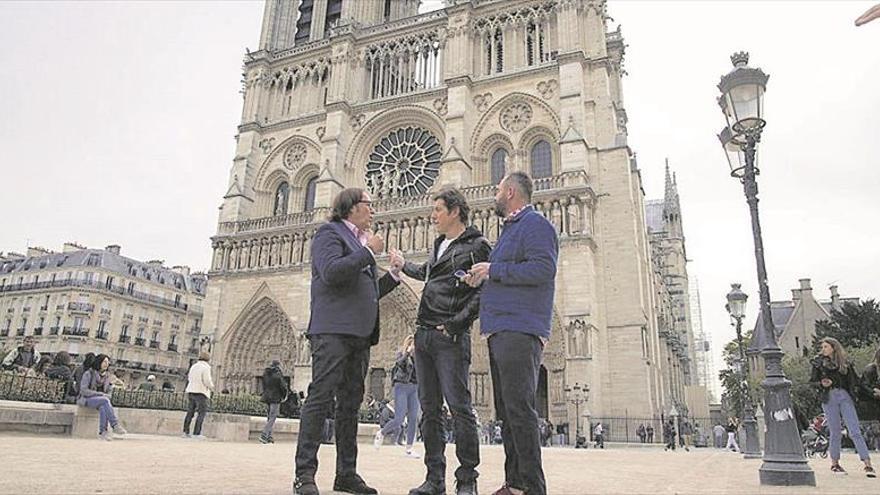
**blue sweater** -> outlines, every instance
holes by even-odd
[[[480,325],[482,334],[487,335],[502,331],[511,331],[532,334],[549,339],[554,298],[555,282],[559,247],[556,228],[531,206],[527,206],[505,225],[495,247],[491,252],[489,278],[482,286],[480,305]]]

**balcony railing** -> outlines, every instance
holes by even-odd
[[[177,303],[172,299],[162,297],[137,291],[127,291],[124,287],[118,286],[112,286],[108,287],[104,284],[95,281],[79,280],[69,279],[71,280],[61,280],[12,284],[0,287],[0,293],[13,292],[54,288],[64,288],[68,287],[81,288],[90,288],[131,298],[138,300],[184,310],[188,309],[187,303]],[[56,306],[56,310],[65,310],[65,305],[61,304]],[[9,313],[15,310],[10,308]]]
[[[315,223],[300,224],[277,222],[268,231],[246,232],[254,226],[246,221],[225,227],[237,234],[223,235],[224,226],[220,228],[221,234],[213,238],[214,255],[212,262],[212,271],[226,273],[305,265],[311,261],[311,240],[319,226]],[[584,171],[574,171],[536,180],[532,204],[537,212],[546,217],[556,228],[561,242],[586,241],[592,246],[594,192]],[[373,204],[378,213],[374,219],[374,231],[384,238],[388,249],[396,249],[405,253],[427,253],[432,244],[435,235],[430,219],[433,202],[430,194],[420,196],[376,199]],[[483,185],[462,189],[471,206],[470,222],[491,242],[497,241],[503,221],[494,214],[494,185]],[[292,223],[294,216],[278,217]]]
[[[145,344],[145,339],[143,338],[135,338],[134,343],[134,345],[139,346],[144,346]]]
[[[118,341],[121,343],[130,343],[131,337],[128,335],[120,335]]]
[[[35,327],[33,333],[34,336],[42,336],[43,334],[43,327]]]
[[[69,327],[65,326],[62,331],[62,335],[81,337],[88,337],[90,330],[91,329],[79,327]]]
[[[21,337],[25,335],[25,328],[18,328],[16,331],[16,336]]]
[[[167,350],[173,352],[178,352],[178,345],[176,344],[169,343],[167,346]]]
[[[73,302],[69,302],[68,305],[68,310],[75,312],[90,313],[94,311],[94,304],[89,303]]]
[[[108,332],[104,331],[98,331],[96,334],[95,338],[99,340],[108,340],[109,335]]]
[[[160,342],[156,341],[150,341],[149,343],[149,347],[153,349],[159,349],[160,345]]]
[[[49,335],[54,336],[58,335],[60,330],[60,327],[58,326],[52,326],[54,327],[50,327],[50,331]]]

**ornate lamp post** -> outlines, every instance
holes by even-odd
[[[744,459],[761,458],[760,447],[757,432],[757,425],[754,413],[754,406],[750,394],[749,377],[750,373],[746,361],[742,337],[742,321],[745,316],[745,306],[748,296],[740,290],[741,284],[731,284],[732,289],[726,296],[728,301],[726,308],[735,324],[740,361],[740,379],[743,395],[743,401],[741,414],[746,435]]]
[[[586,404],[589,398],[589,385],[580,385],[579,383],[575,383],[573,387],[567,387],[564,389],[568,396],[568,401],[575,405],[576,411],[575,419],[576,421],[576,435],[575,444],[576,448],[583,443],[581,443],[580,410],[580,404]]]
[[[767,421],[762,465],[759,471],[760,483],[768,485],[815,485],[815,475],[805,459],[791,404],[791,382],[785,378],[781,362],[783,353],[778,345],[770,310],[770,301],[758,209],[758,188],[756,178],[758,171],[755,165],[757,145],[766,122],[763,117],[763,98],[769,76],[759,69],[748,67],[748,52],[737,52],[730,57],[735,69],[722,77],[718,87],[722,94],[718,101],[728,125],[719,137],[725,150],[731,170],[731,175],[742,182],[751,217],[760,301],[764,347],[760,351],[765,364],[765,379],[761,382],[765,392],[764,414]]]

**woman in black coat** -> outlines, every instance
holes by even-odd
[[[275,443],[272,434],[275,421],[279,413],[281,403],[287,400],[288,387],[286,383],[278,360],[275,360],[265,369],[263,377],[263,384],[262,401],[268,404],[268,412],[267,421],[263,431],[260,437],[260,442],[264,444],[269,443]]]

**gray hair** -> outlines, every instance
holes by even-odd
[[[531,200],[533,189],[533,181],[527,173],[520,171],[510,172],[505,179],[506,185],[513,187],[520,193],[527,202],[531,202]]]

